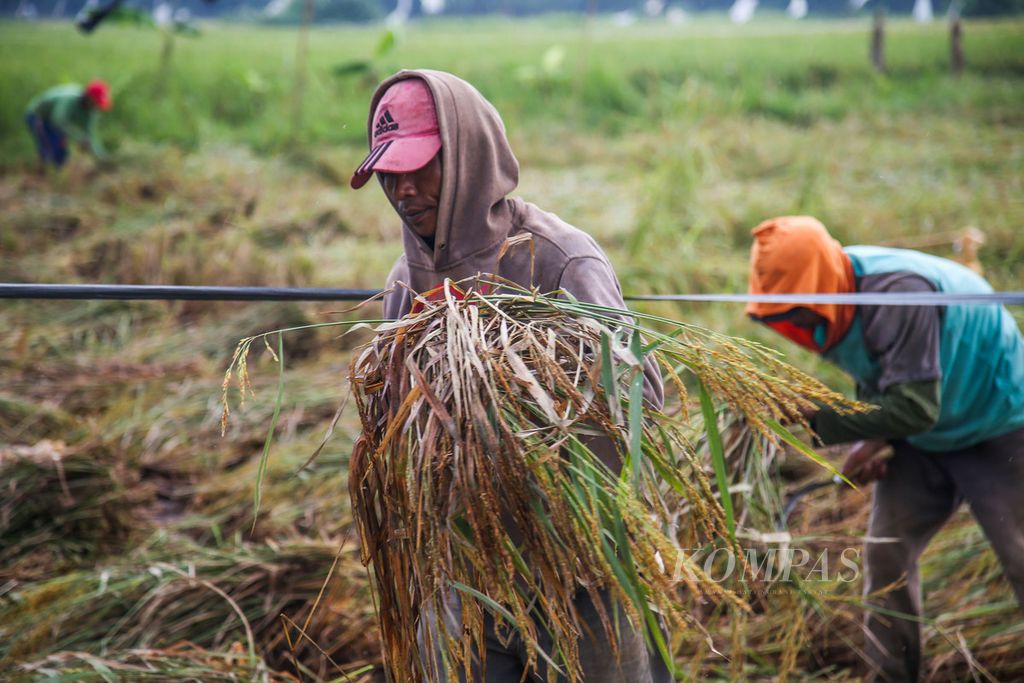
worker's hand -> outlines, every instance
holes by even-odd
[[[884,478],[887,472],[887,461],[890,454],[887,442],[880,440],[863,440],[854,443],[848,452],[841,471],[846,478],[860,486]]]
[[[799,424],[803,421],[810,423],[820,409],[817,405],[813,405],[807,406],[799,406],[796,410],[796,414],[783,417],[780,421],[784,426],[791,426],[795,424]]]
[[[815,405],[809,406],[802,406],[799,408],[799,412],[802,418],[810,422],[819,411],[820,410],[819,406]]]

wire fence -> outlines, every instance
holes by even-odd
[[[0,283],[0,299],[73,300],[148,300],[185,301],[314,302],[364,301],[383,293],[378,289],[191,286],[68,284]],[[623,297],[628,301],[717,302],[738,303],[753,302],[890,306],[938,306],[961,305],[1024,305],[1024,290],[981,293],[939,292],[913,293],[783,294],[759,295],[726,293],[630,295]]]

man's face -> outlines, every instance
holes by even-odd
[[[426,165],[417,170],[405,173],[378,172],[384,191],[404,222],[422,238],[433,238],[437,228],[437,216],[440,199],[442,179],[442,170],[441,153],[439,152]]]

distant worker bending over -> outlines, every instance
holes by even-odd
[[[109,110],[113,104],[108,84],[101,80],[94,80],[84,87],[74,84],[61,85],[50,88],[31,101],[26,112],[26,122],[35,142],[39,157],[44,166],[50,164],[59,169],[68,158],[68,138],[86,148],[98,159],[103,159],[107,156],[96,132],[99,112]]]
[[[917,681],[920,664],[919,618],[922,612],[918,559],[930,539],[965,500],[993,546],[1020,603],[1024,605],[1024,347],[1024,338],[1007,309],[996,305],[899,306],[750,303],[747,314],[842,368],[856,381],[858,397],[880,408],[868,414],[842,415],[825,408],[811,416],[812,426],[826,444],[852,443],[842,471],[860,484],[877,480],[870,520],[869,537],[899,539],[894,542],[869,542],[865,554],[865,595],[890,588],[871,603],[886,611],[868,613],[866,650],[878,680]],[[955,262],[914,251],[870,246],[843,247],[812,217],[784,217],[766,221],[754,230],[749,287],[751,294],[852,293],[992,292],[990,285],[977,274]],[[888,462],[880,457],[888,442],[894,454]],[[886,616],[894,612],[909,615],[908,620]]]

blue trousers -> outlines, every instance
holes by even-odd
[[[63,132],[52,125],[42,117],[37,114],[28,114],[25,120],[35,143],[39,157],[44,164],[48,163],[58,168],[66,162],[68,155],[67,139]]]

